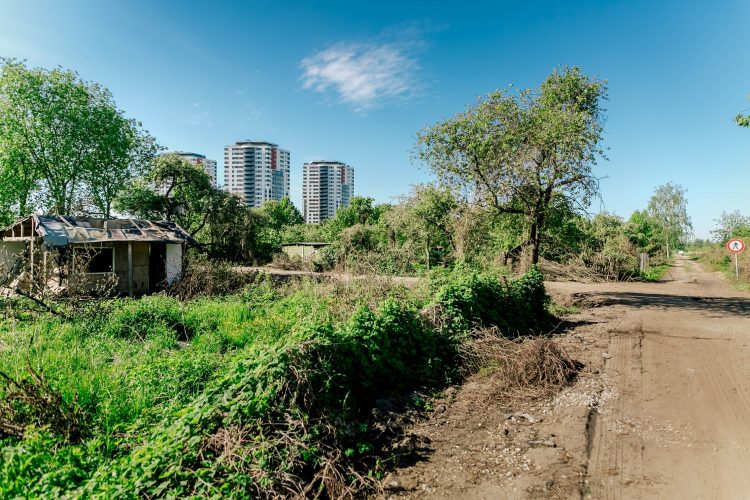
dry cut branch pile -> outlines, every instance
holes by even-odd
[[[563,387],[573,382],[583,367],[582,363],[572,358],[558,342],[551,338],[526,338],[519,340],[510,340],[502,336],[498,329],[494,328],[475,329],[472,333],[473,341],[465,347],[465,354],[469,360],[469,365],[479,369],[490,369],[497,387],[496,392],[499,397],[511,399],[522,399],[548,396],[557,392]]]

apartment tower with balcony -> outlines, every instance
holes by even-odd
[[[354,171],[352,167],[344,163],[336,161],[313,161],[303,165],[303,208],[305,223],[318,223],[336,216],[338,209],[349,206],[353,194],[354,178]]]
[[[166,154],[173,154],[178,156],[195,165],[202,166],[211,179],[212,184],[215,188],[217,185],[217,164],[216,160],[207,159],[205,155],[189,152],[176,151],[165,153]]]
[[[290,155],[289,151],[279,148],[277,144],[264,141],[244,140],[225,147],[224,162],[224,189],[243,198],[248,206],[258,208],[267,200],[280,200],[285,196],[289,196],[290,188]]]

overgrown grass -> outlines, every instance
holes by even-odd
[[[463,344],[472,340],[470,332],[477,326],[493,326],[508,337],[543,331],[548,321],[542,275],[536,269],[514,281],[459,269],[437,275],[416,291],[373,279],[345,283],[301,281],[279,286],[266,279],[254,280],[240,292],[221,297],[201,297],[184,302],[166,295],[104,302],[101,313],[91,312],[68,320],[42,315],[7,314],[0,326],[0,370],[14,380],[27,380],[32,367],[66,403],[79,406],[86,429],[85,438],[73,440],[45,422],[23,421],[23,435],[3,438],[0,465],[0,497],[190,497],[283,497],[291,495],[339,497],[368,486],[381,469],[389,434],[373,424],[372,410],[378,399],[402,396],[416,390],[437,390],[466,373]],[[7,384],[0,396],[10,393]]]
[[[739,276],[736,276],[734,255],[729,252],[724,245],[716,244],[716,245],[705,247],[692,252],[705,267],[710,270],[720,272],[725,276],[730,284],[735,288],[742,290],[746,290],[750,289],[750,259],[747,250],[738,254]]]
[[[644,281],[654,283],[662,281],[668,273],[671,266],[669,263],[662,263],[651,266],[646,272],[641,273],[641,277]]]

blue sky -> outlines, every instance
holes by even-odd
[[[743,1],[691,2],[682,1],[418,2],[312,2],[70,1],[0,0],[0,55],[26,59],[33,66],[74,68],[86,79],[107,85],[126,114],[139,120],[165,147],[202,153],[222,163],[224,145],[246,138],[269,140],[292,152],[292,200],[301,205],[301,172],[304,161],[327,159],[345,161],[356,168],[355,192],[386,202],[408,191],[410,184],[429,180],[429,170],[412,163],[410,153],[417,130],[461,111],[478,96],[506,86],[535,87],[556,66],[577,65],[586,73],[609,81],[609,95],[605,144],[609,160],[596,166],[603,197],[590,210],[604,209],[626,217],[635,209],[644,208],[655,186],[671,181],[686,186],[696,236],[706,237],[720,211],[738,209],[750,215],[750,130],[734,126],[732,116],[750,107],[750,39],[747,35],[750,3]]]

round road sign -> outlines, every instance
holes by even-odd
[[[742,240],[736,239],[732,239],[727,243],[727,247],[729,251],[736,253],[742,252],[745,248],[745,244]]]

